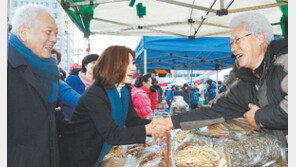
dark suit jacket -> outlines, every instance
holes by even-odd
[[[59,166],[59,159],[56,130],[54,113],[56,104],[46,102],[44,94],[40,85],[36,81],[35,77],[27,63],[21,55],[14,48],[9,45],[8,48],[8,58],[7,81],[7,138],[8,146],[7,150],[8,162],[8,167],[54,167]]]

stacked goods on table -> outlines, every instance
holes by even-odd
[[[166,146],[165,142],[166,140],[165,138],[161,139],[153,140],[153,138],[151,137],[147,137],[146,144],[137,144],[131,145],[117,146],[113,146],[111,150],[109,152],[104,158],[101,162],[100,165],[102,167],[135,167],[139,166],[144,167],[165,167],[166,165]]]
[[[170,144],[166,144],[166,138],[154,140],[151,138],[147,138],[146,144],[142,144],[121,146],[114,146],[110,152],[105,157],[102,161],[100,166],[107,167],[113,166],[120,167],[138,167],[165,167],[169,166],[180,167],[198,167],[202,166],[211,167],[228,167],[251,166],[283,166],[287,165],[282,161],[285,151],[278,144],[274,138],[266,134],[259,129],[254,128],[247,123],[244,119],[236,119],[220,124],[216,124],[192,131],[174,130],[170,132]],[[168,155],[168,151],[170,151],[171,155]]]
[[[257,166],[270,165],[279,166],[283,166],[286,164],[282,160],[282,155],[284,151],[279,146],[275,139],[268,135],[264,134],[260,134],[257,136],[239,136],[241,137],[236,136],[229,138],[225,136],[213,137],[208,137],[202,136],[195,132],[196,134],[194,138],[191,137],[192,132],[184,138],[184,140],[178,141],[178,139],[172,140],[177,143],[172,143],[173,147],[173,160],[176,167],[196,167],[200,166],[219,167],[224,167]],[[181,131],[175,131],[177,137],[178,133],[185,134]]]

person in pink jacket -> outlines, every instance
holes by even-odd
[[[158,102],[158,96],[157,91],[152,84],[152,81],[151,74],[147,74],[145,75],[141,75],[136,79],[135,86],[132,90],[131,93],[133,103],[136,111],[139,117],[145,119],[152,114],[152,110],[156,109]]]

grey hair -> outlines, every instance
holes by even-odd
[[[14,35],[19,36],[18,32],[18,28],[23,25],[30,29],[34,27],[35,21],[39,13],[47,13],[51,15],[51,11],[46,7],[41,5],[33,4],[29,4],[20,7],[16,9],[14,15],[12,19],[12,28],[11,33],[16,34]]]
[[[265,41],[268,45],[274,38],[274,33],[272,27],[270,23],[265,16],[259,13],[245,13],[234,17],[231,21],[230,24],[230,28],[233,29],[237,26],[242,23],[245,23],[245,30],[253,34],[256,38],[259,37],[260,33],[264,32],[265,34]]]

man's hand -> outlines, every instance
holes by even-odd
[[[161,137],[166,136],[169,132],[170,129],[172,129],[167,126],[165,126],[161,124],[154,124],[152,128],[152,122],[149,124],[145,125],[146,131],[146,135],[151,135],[155,137]]]
[[[171,119],[172,118],[154,118],[150,124],[145,125],[146,131],[146,135],[151,135],[155,137],[161,137],[166,136],[169,132],[169,130],[171,130],[173,126]]]
[[[257,127],[255,119],[255,114],[258,109],[260,109],[260,107],[257,107],[259,106],[252,104],[247,105],[249,106],[250,110],[244,114],[244,116],[251,126],[252,125],[253,127]]]
[[[152,128],[154,128],[158,125],[160,125],[165,126],[168,130],[169,128],[169,130],[173,128],[173,124],[171,118],[169,117],[167,118],[154,118],[151,123],[152,124]]]

